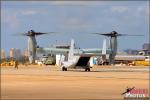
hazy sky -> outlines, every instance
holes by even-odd
[[[131,49],[142,49],[142,44],[148,42],[149,38],[149,1],[107,1],[108,2],[100,1],[69,1],[20,1],[22,2],[16,1],[2,1],[1,8],[1,48],[7,51],[12,47],[17,48],[21,48],[22,50],[27,48],[27,37],[19,36],[14,36],[11,34],[22,33],[26,32],[32,29],[39,32],[58,32],[57,34],[41,36],[37,37],[38,46],[47,47],[53,44],[61,44],[70,42],[70,39],[74,37],[76,44],[82,48],[102,48],[102,42],[104,38],[103,36],[99,36],[88,34],[91,33],[100,32],[104,33],[106,32],[110,32],[114,30],[119,33],[126,34],[140,34],[145,36],[139,37],[121,37],[117,40],[119,41],[118,46],[118,50],[122,50],[130,48]]]

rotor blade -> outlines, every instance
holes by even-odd
[[[129,35],[131,34],[116,34],[116,36],[145,36],[143,35],[133,34]],[[91,33],[94,34],[107,36],[112,36],[114,34],[110,33]]]
[[[95,34],[100,35],[109,36],[113,34],[110,33],[92,33],[90,34]]]
[[[26,36],[28,34],[26,33],[15,33],[17,34],[12,34],[12,36]]]
[[[134,35],[130,34],[132,35],[128,34],[117,34],[117,36],[144,36],[144,35],[132,34]]]
[[[49,32],[45,33],[41,32],[35,32],[35,35],[39,35],[48,34],[56,33],[54,32]]]

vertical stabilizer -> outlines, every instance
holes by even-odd
[[[106,39],[104,39],[103,42],[102,55],[105,55],[106,53]]]
[[[71,39],[71,43],[70,48],[68,55],[68,60],[71,60],[74,56],[74,41],[75,40]]]

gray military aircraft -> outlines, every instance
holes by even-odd
[[[54,32],[43,33],[41,32],[36,32],[32,30],[31,30],[26,33],[21,34],[29,37],[28,40],[28,47],[29,57],[30,63],[34,63],[35,62],[36,54],[37,50],[39,52],[48,52],[52,54],[63,54],[67,55],[72,58],[76,56],[80,56],[78,57],[78,61],[81,56],[82,56],[83,59],[85,55],[86,56],[89,56],[87,57],[96,56],[100,55],[100,56],[104,55],[109,54],[109,64],[114,64],[114,59],[116,55],[117,51],[117,37],[120,36],[129,36],[126,34],[119,34],[115,31],[113,31],[109,33],[94,33],[92,34],[103,35],[109,37],[110,37],[110,46],[108,50],[106,47],[106,40],[104,40],[103,47],[102,49],[97,48],[89,49],[74,49],[74,43],[71,43],[72,47],[70,47],[70,49],[53,48],[42,48],[37,46],[37,44],[35,36],[51,33],[56,33]],[[68,60],[69,64],[65,64],[68,66],[67,67],[69,67],[68,65],[74,65],[76,64],[71,64]],[[87,65],[87,64],[89,60],[89,59],[84,63],[87,63],[83,65]],[[66,69],[66,66],[63,66],[63,71],[64,69],[65,67]],[[136,36],[134,35],[129,35],[132,36]],[[73,39],[72,42],[74,42]],[[69,55],[71,54],[72,56]],[[66,63],[65,61],[64,63]]]

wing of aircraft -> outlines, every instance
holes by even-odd
[[[69,51],[69,49],[57,48],[43,48],[39,47],[38,49],[37,47],[37,51],[38,53],[51,54],[64,54],[64,55],[68,53]]]
[[[103,52],[102,49],[96,48],[92,48],[94,49],[74,49],[74,54],[77,55],[91,55],[96,56],[104,54],[101,52]],[[39,53],[43,53],[47,54],[51,53],[52,54],[67,54],[69,51],[69,49],[55,48],[37,48],[37,52]],[[109,54],[110,53],[110,49],[107,49],[106,52],[106,54]]]
[[[68,52],[72,52],[73,54],[77,56],[77,55],[86,56],[98,56],[108,54],[112,53],[111,52],[111,50],[109,49],[107,49],[106,44],[106,38],[103,42],[103,49],[96,48],[86,49],[75,49],[74,50],[74,45],[73,46],[72,44],[73,48],[68,49],[64,48],[66,49],[62,48],[53,48],[55,47],[51,48],[37,48],[37,52],[39,53],[52,54],[61,54],[65,55],[69,53]],[[73,41],[72,39],[71,43],[74,44],[74,39]],[[71,51],[69,50],[71,49]]]

